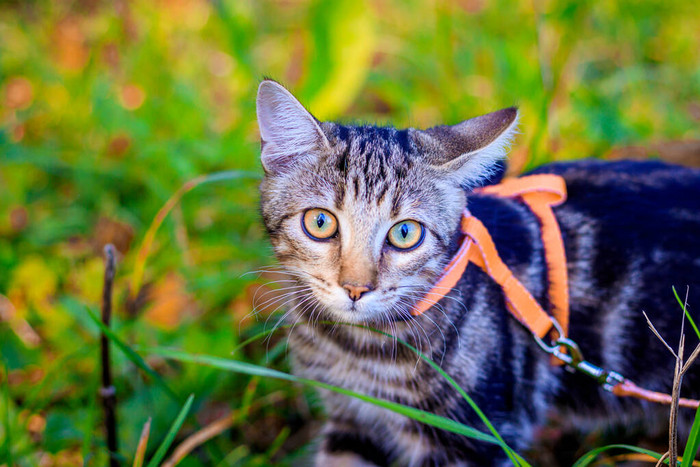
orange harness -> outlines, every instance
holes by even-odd
[[[568,339],[569,311],[568,279],[564,246],[560,229],[552,208],[563,203],[567,197],[565,181],[562,177],[550,174],[542,174],[513,179],[506,179],[502,183],[481,188],[478,193],[521,199],[539,219],[548,275],[548,292],[552,315],[547,313],[499,257],[497,249],[486,227],[466,209],[461,220],[461,228],[464,238],[456,254],[446,267],[442,276],[429,292],[414,307],[411,314],[418,316],[429,309],[452,290],[462,276],[469,262],[476,264],[502,288],[509,312],[532,333],[539,346],[552,355],[552,363],[556,365],[565,364],[594,378],[607,390],[618,396],[632,396],[655,402],[671,404],[671,396],[641,388],[614,371],[607,371],[584,360],[576,343]],[[680,398],[680,406],[698,408],[700,401]],[[556,333],[550,346],[542,341],[552,330]]]

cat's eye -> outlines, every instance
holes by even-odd
[[[404,220],[394,225],[389,231],[387,238],[388,243],[399,249],[406,250],[412,249],[420,245],[423,239],[425,234],[423,226],[418,222],[411,220]]]
[[[306,210],[302,219],[302,226],[305,233],[314,240],[323,240],[328,239],[337,233],[338,227],[337,220],[334,215],[327,211],[319,208]]]

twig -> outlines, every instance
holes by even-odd
[[[663,454],[663,455],[658,461],[656,464],[656,467],[658,467],[662,466],[665,460],[668,459],[669,455],[669,454],[668,450],[667,452]]]
[[[688,293],[687,289],[683,310],[681,327],[678,348],[677,352],[674,351],[656,329],[651,321],[645,312],[643,313],[650,328],[655,335],[672,354],[675,359],[673,385],[669,421],[669,450],[659,462],[659,466],[665,458],[669,458],[669,465],[673,466],[677,465],[678,455],[678,414],[680,403],[680,393],[684,374],[692,363],[700,354],[700,345],[695,349],[686,363],[684,365],[684,356],[685,338],[684,334]]]
[[[676,466],[678,457],[678,434],[677,430],[680,393],[683,377],[685,337],[684,334],[688,296],[689,292],[689,288],[687,288],[686,294],[683,306],[682,321],[677,354],[674,371],[672,398],[672,402],[670,412],[669,441],[669,466]]]
[[[120,462],[117,456],[118,446],[116,411],[116,390],[112,383],[112,377],[109,341],[106,335],[102,332],[101,342],[102,386],[99,391],[103,404],[105,419],[105,426],[110,467],[120,467]],[[102,302],[102,320],[106,327],[110,326],[112,307],[112,293],[115,270],[115,249],[112,244],[108,244],[104,247],[105,259],[105,269]]]
[[[669,466],[677,466],[678,450],[678,436],[677,429],[680,393],[682,381],[682,373],[685,339],[683,334],[681,334],[678,351],[678,357],[675,364],[671,406],[670,410],[669,443]]]
[[[681,369],[681,374],[684,375],[697,358],[700,357],[700,344],[698,344],[698,345],[685,363],[682,370]]]
[[[679,357],[676,353],[665,340],[656,329],[646,313],[644,311],[642,312],[646,320],[649,327],[656,336],[664,345],[674,357],[676,359]]]
[[[682,321],[677,354],[675,363],[672,396],[672,402],[670,410],[669,437],[669,465],[673,466],[677,465],[678,453],[678,434],[677,430],[680,393],[683,378],[685,337],[684,334],[686,316],[685,311],[687,306],[688,292],[687,291],[683,308]]]

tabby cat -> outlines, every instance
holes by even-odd
[[[494,180],[516,128],[518,109],[508,108],[450,126],[439,126],[424,130],[318,122],[282,85],[267,79],[258,87],[257,106],[265,178],[261,185],[261,212],[278,261],[295,281],[287,318],[296,325],[288,337],[295,371],[300,375],[435,413],[487,431],[475,413],[446,381],[412,352],[390,338],[360,328],[327,322],[356,323],[378,328],[411,343],[440,365],[472,396],[510,445],[521,453],[554,409],[567,420],[644,418],[663,425],[668,409],[629,398],[618,398],[600,388],[592,378],[550,364],[550,358],[537,346],[530,333],[507,312],[501,289],[476,266],[469,266],[455,288],[423,315],[411,316],[410,309],[435,283],[460,244],[459,221],[465,206],[488,227],[503,260],[540,303],[547,307],[547,279],[538,220],[520,201],[473,193],[474,188]],[[545,165],[534,172],[560,174],[566,181],[570,198],[555,210],[565,244],[570,285],[570,334],[591,362],[621,373],[645,388],[670,393],[675,360],[648,328],[642,310],[670,343],[678,340],[682,316],[670,289],[673,284],[684,294],[688,284],[691,304],[700,302],[700,171],[658,162],[606,162],[588,160]],[[320,466],[349,465],[501,465],[507,460],[499,447],[449,433],[345,396],[323,392],[328,418],[315,462]],[[700,365],[696,365],[684,378],[683,396],[700,397]],[[693,350],[698,341],[690,332],[685,347]],[[693,413],[682,408],[681,417],[690,418]],[[700,312],[690,312],[700,324]]]

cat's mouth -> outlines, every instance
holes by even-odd
[[[341,289],[333,293],[315,292],[316,297],[331,321],[378,326],[382,326],[392,322],[405,321],[412,318],[409,307],[405,300],[397,299],[396,294],[381,289],[368,292],[357,300],[349,299],[346,292]]]
[[[332,281],[307,272],[301,277],[297,273],[296,284],[289,295],[296,295],[291,312],[303,321],[314,322],[324,321],[368,325],[374,327],[383,327],[388,326],[392,323],[410,321],[416,318],[410,314],[416,301],[423,295],[425,287],[406,281],[382,285],[361,294],[359,298],[352,299],[349,295],[347,290]]]

